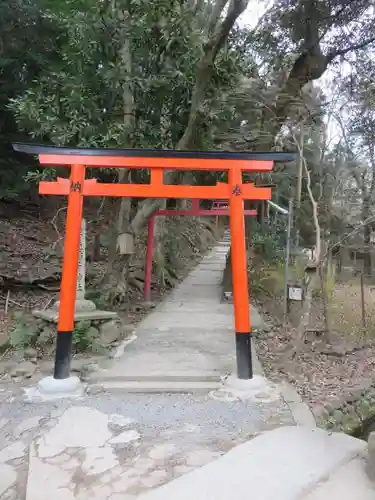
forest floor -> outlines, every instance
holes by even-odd
[[[375,367],[375,331],[373,323],[375,319],[375,300],[373,286],[365,286],[366,328],[362,328],[361,305],[358,296],[357,278],[351,281],[337,282],[329,305],[331,333],[328,338],[325,334],[321,298],[315,297],[313,303],[309,326],[300,352],[293,356],[293,349],[296,344],[298,322],[300,315],[300,303],[293,306],[287,321],[283,320],[283,300],[281,296],[262,294],[256,296],[256,303],[267,321],[268,329],[256,333],[256,345],[258,354],[267,376],[273,380],[285,379],[292,384],[315,414],[319,415],[324,408],[332,407],[339,401],[343,401],[352,391],[368,387],[373,380]]]

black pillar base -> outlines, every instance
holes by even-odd
[[[64,332],[57,332],[56,351],[55,357],[54,376],[55,379],[64,379],[69,378],[70,374],[71,357],[72,347],[72,337],[73,335],[72,331],[68,331]]]
[[[237,375],[239,379],[247,380],[253,378],[252,356],[251,347],[251,336],[249,332],[248,333],[236,332],[236,349],[237,371]]]

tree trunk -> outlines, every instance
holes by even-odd
[[[297,330],[296,338],[291,342],[293,342],[292,351],[292,358],[293,358],[299,355],[302,349],[305,339],[305,335],[309,324],[312,305],[313,297],[313,292],[315,288],[317,275],[316,271],[312,273],[305,273],[305,288],[304,299],[300,321]]]
[[[101,254],[100,249],[101,245],[100,244],[100,234],[96,234],[94,237],[93,248],[92,256],[92,260],[93,262],[97,262],[100,261]]]
[[[212,76],[215,59],[228,37],[237,19],[244,11],[247,7],[249,0],[231,0],[229,4],[227,14],[221,23],[217,24],[226,3],[221,0],[217,0],[211,12],[215,12],[210,20],[210,28],[212,35],[204,45],[204,51],[198,64],[195,84],[192,96],[188,122],[186,129],[177,146],[177,149],[191,149],[194,145],[196,138],[199,133],[198,120],[198,116],[199,108],[204,98],[206,88]]]
[[[371,244],[371,228],[368,222],[370,216],[371,208],[371,202],[374,179],[371,184],[371,188],[369,189],[366,184],[365,174],[363,173],[361,177],[362,204],[362,212],[363,234],[363,239],[365,248],[362,254],[364,259],[363,263],[364,267],[364,272],[366,276],[371,276],[372,271],[370,246]]]
[[[303,345],[305,337],[305,333],[310,319],[311,309],[313,297],[313,293],[319,272],[319,268],[322,264],[321,260],[322,256],[321,245],[321,229],[319,221],[318,204],[313,195],[311,183],[311,175],[300,144],[296,137],[294,135],[294,141],[299,153],[303,168],[303,171],[306,177],[306,186],[312,207],[314,227],[315,229],[315,254],[305,271],[305,290],[306,290],[302,313],[297,330],[297,338],[294,340],[295,344],[293,351],[293,357],[299,353]]]
[[[163,288],[165,287],[165,267],[164,247],[165,223],[165,217],[155,217],[154,238],[154,248],[153,259],[156,265],[156,268],[159,280],[160,287]],[[163,207],[165,207],[165,202]]]
[[[323,311],[325,323],[325,340],[327,344],[331,342],[331,324],[330,317],[329,298],[327,292],[325,278],[325,274],[324,269],[321,264],[319,267],[319,275],[321,288],[323,308]]]
[[[364,227],[364,242],[365,248],[363,253],[364,261],[364,272],[366,276],[370,276],[372,275],[372,271],[371,246],[371,229],[368,223]],[[368,209],[367,214],[367,216],[362,220],[366,220],[369,216],[369,211]]]
[[[191,100],[188,122],[184,133],[176,146],[176,150],[186,150],[193,149],[196,142],[197,134],[199,134],[199,110],[205,95],[206,88],[212,76],[215,59],[228,37],[237,19],[244,11],[247,7],[249,0],[230,0],[227,12],[223,20],[219,22],[221,13],[222,13],[227,2],[223,6],[223,0],[216,0],[216,4],[212,8],[211,24],[212,32],[207,41],[203,46],[203,53],[197,67],[196,78]],[[135,233],[139,232],[146,223],[149,216],[161,206],[161,200],[146,200],[140,208],[132,222],[132,228]],[[165,182],[172,182],[179,175],[174,170],[166,173],[165,178]],[[189,174],[183,176],[183,182],[189,183]],[[212,28],[215,19],[217,24]]]
[[[131,198],[127,197],[122,197],[117,202],[118,209],[116,228],[111,239],[108,255],[107,271],[106,282],[111,281],[111,273],[116,274],[117,287],[122,293],[126,294],[128,287],[128,275],[130,263],[130,255],[118,256],[117,251],[119,244],[119,236],[124,233],[128,233],[135,237],[130,223],[131,209]],[[123,84],[123,112],[124,116],[123,121],[124,126],[123,131],[123,145],[126,147],[131,147],[132,143],[131,139],[134,127],[134,103],[133,90],[131,82],[132,68],[132,56],[130,43],[130,39],[126,34],[127,30],[126,27],[130,14],[128,10],[121,10],[117,13],[123,21],[124,28],[122,33],[120,34],[123,38],[123,44],[119,54],[119,65],[122,69],[124,73]],[[131,180],[131,170],[125,169],[119,169],[118,174],[118,183],[129,183]],[[114,8],[116,9],[115,1]]]

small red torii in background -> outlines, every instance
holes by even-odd
[[[155,226],[155,218],[158,216],[212,216],[216,216],[216,225],[218,225],[219,216],[229,216],[229,206],[228,201],[218,200],[214,201],[211,209],[202,209],[199,205],[199,199],[193,199],[191,208],[186,210],[172,209],[161,209],[156,211],[149,217],[148,222],[147,241],[145,267],[144,292],[144,297],[146,301],[150,300],[151,294],[152,277],[153,257]],[[244,210],[244,216],[253,216],[257,215],[257,210]]]
[[[271,200],[271,187],[257,187],[252,183],[243,183],[243,172],[270,172],[275,161],[292,161],[296,154],[284,153],[247,153],[175,151],[171,150],[76,148],[14,143],[13,147],[15,151],[38,156],[40,164],[46,166],[64,166],[70,169],[70,178],[59,178],[53,182],[44,181],[39,183],[39,193],[46,195],[66,195],[68,200],[57,333],[54,373],[53,377],[57,384],[70,377],[70,372],[80,240],[84,196],[103,196],[172,199],[217,199],[229,201],[230,230],[231,234],[231,253],[237,374],[240,379],[249,379],[253,377],[251,346],[248,284],[244,216],[244,200]],[[99,183],[94,179],[86,179],[86,168],[125,168],[150,169],[150,184],[131,184]],[[214,186],[169,185],[164,183],[164,170],[188,170],[227,171],[228,183],[219,182]]]

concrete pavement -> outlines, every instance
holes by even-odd
[[[168,482],[209,462],[260,432],[281,425],[293,425],[293,418],[287,405],[281,401],[265,402],[249,400],[245,401],[218,401],[202,395],[171,394],[102,394],[86,396],[80,400],[69,400],[36,404],[25,404],[20,396],[9,390],[0,394],[1,410],[0,427],[0,500],[49,500],[53,498],[64,500],[131,500],[141,494]]]
[[[137,500],[162,500],[173,498],[180,500],[189,500],[196,498],[203,500],[230,500],[235,495],[236,500],[247,500],[251,498],[258,500],[338,500],[349,499],[370,500],[375,498],[375,484],[370,481],[366,474],[366,443],[340,433],[329,433],[320,429],[310,429],[302,427],[283,427],[266,433],[238,446],[216,460],[161,487],[140,496]]]
[[[221,402],[206,397],[181,394],[128,394],[125,398],[119,394],[87,396],[80,401],[64,401],[27,406],[9,391],[1,401],[0,438],[0,500],[7,500],[139,500],[158,500],[167,498],[213,500],[230,500],[235,490],[237,500],[252,498],[259,500],[348,500],[354,497],[358,500],[374,500],[375,486],[366,475],[366,443],[342,434],[333,434],[321,430],[294,426],[289,408],[277,402],[264,404],[253,400]]]
[[[123,355],[104,369],[94,374],[91,380],[107,390],[119,390],[131,392],[205,392],[218,388],[223,377],[235,371],[235,354],[233,304],[221,304],[221,280],[230,243],[227,237],[208,254],[202,260],[183,282],[172,291],[161,304],[138,325],[136,331],[136,340],[127,346]],[[251,320],[253,328],[260,328],[264,322],[255,308],[251,306]],[[256,372],[260,371],[259,363],[254,359]]]

